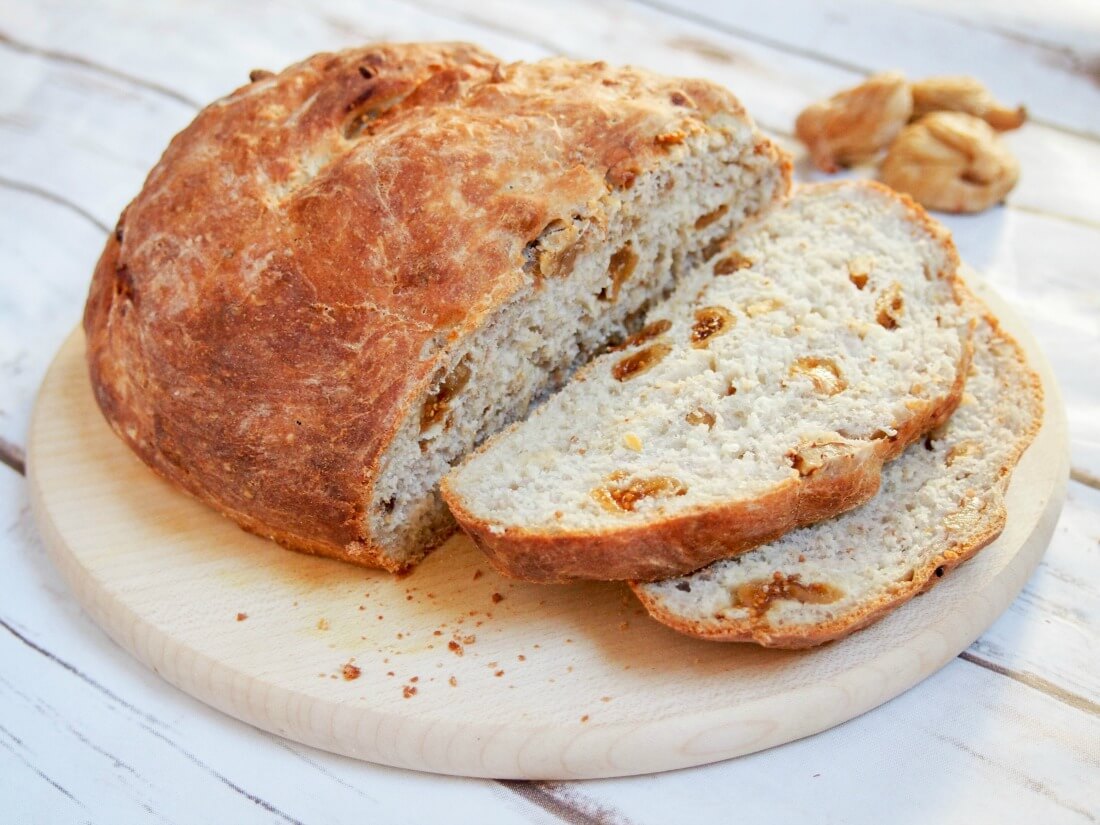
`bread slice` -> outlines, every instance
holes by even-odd
[[[252,83],[206,108],[172,143],[118,223],[97,267],[85,314],[90,373],[100,407],[118,435],[154,470],[252,530],[295,549],[400,571],[414,563],[456,527],[436,489],[442,475],[482,439],[519,417],[615,336],[637,325],[645,308],[670,290],[692,261],[752,215],[788,193],[790,161],[756,129],[734,96],[716,84],[564,59],[509,64],[469,44],[379,44],[313,57],[278,74],[255,71]]]
[[[1042,392],[1038,377],[1030,370],[1018,345],[986,314],[976,333],[974,358],[962,405],[948,422],[885,469],[881,491],[869,503],[829,521],[795,531],[770,544],[683,577],[633,587],[651,616],[679,631],[706,639],[753,642],[770,647],[807,647],[840,638],[870,624],[928,588],[999,535],[1005,522],[1004,494],[1014,466],[1038,430],[1042,416]]]
[[[584,578],[652,580],[697,569],[863,503],[877,490],[882,464],[950,415],[961,395],[970,353],[970,320],[956,292],[957,255],[947,234],[910,200],[872,182],[845,182],[804,188],[705,264],[648,316],[643,330],[600,358],[526,420],[492,439],[444,480],[443,495],[460,523],[503,573],[538,582]]]

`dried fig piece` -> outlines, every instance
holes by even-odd
[[[705,425],[709,429],[713,428],[717,420],[715,414],[702,407],[698,407],[690,411],[685,416],[685,421],[692,425]]]
[[[866,287],[869,279],[870,273],[874,265],[873,260],[868,258],[857,258],[847,263],[847,267],[850,281],[857,289],[862,290]]]
[[[927,116],[905,128],[891,146],[881,168],[880,179],[892,188],[906,193],[926,207],[947,212],[979,212],[1002,201],[1018,180],[1019,164],[986,122],[971,115],[954,112],[938,112]]]
[[[911,86],[913,105],[913,118],[918,119],[927,114],[940,111],[961,112],[983,119],[997,131],[1015,130],[1027,120],[1026,107],[1020,106],[1014,109],[1001,106],[984,85],[974,78],[966,76],[937,76],[914,82]]]
[[[691,343],[694,348],[707,348],[710,339],[727,331],[734,324],[735,319],[730,311],[720,306],[708,306],[695,311],[694,316],[695,320],[691,332]]]
[[[524,271],[534,277],[565,277],[571,273],[577,256],[580,250],[580,233],[574,222],[561,219],[554,219],[548,223],[536,237],[527,243],[524,252]]]
[[[449,408],[451,400],[463,390],[472,375],[470,369],[465,363],[461,362],[455,366],[451,373],[444,378],[435,393],[428,397],[421,410],[420,423],[420,432],[423,433],[444,419]]]
[[[728,211],[729,207],[726,203],[701,216],[695,222],[693,227],[697,230],[702,229],[712,224],[724,216]]]
[[[621,382],[631,379],[652,368],[671,352],[671,346],[661,343],[657,343],[622,359],[613,366],[611,371],[614,378]]]
[[[955,461],[961,458],[969,456],[980,456],[983,452],[983,447],[980,442],[973,440],[965,440],[957,443],[950,448],[945,457],[945,463],[949,466],[953,465]]]
[[[624,246],[617,250],[611,257],[608,268],[608,273],[611,279],[610,293],[605,292],[601,293],[601,297],[608,298],[613,301],[617,300],[622,286],[633,274],[639,260],[639,256],[634,250],[631,242],[627,242]]]
[[[901,73],[887,72],[875,75],[859,86],[839,92],[827,100],[812,104],[801,112],[795,123],[796,136],[808,147],[813,164],[825,172],[836,172],[842,166],[847,166],[871,157],[890,144],[909,120],[912,113],[913,102],[909,84]]]
[[[735,250],[715,263],[713,271],[716,276],[721,276],[728,275],[753,265],[753,261]]]
[[[877,296],[875,305],[876,311],[876,321],[887,330],[896,329],[900,322],[904,311],[904,299],[901,285],[897,282],[893,282]]]
[[[804,375],[809,378],[816,392],[829,396],[837,395],[847,387],[847,382],[843,377],[839,368],[833,360],[814,356],[807,356],[797,359],[791,366],[789,372],[790,376]]]
[[[684,496],[689,489],[680,481],[670,476],[637,477],[626,480],[625,473],[619,472],[609,477],[608,483],[591,491],[592,497],[610,512],[633,512],[638,502],[646,498]]]
[[[838,601],[845,593],[832,584],[821,582],[803,584],[798,574],[787,576],[777,570],[771,579],[762,579],[746,582],[738,586],[733,592],[734,606],[746,608],[755,616],[761,616],[767,612],[773,602],[780,600],[792,600],[804,604],[828,604]]]
[[[810,476],[835,459],[854,454],[854,444],[839,436],[816,439],[801,445],[797,448],[788,452],[787,458],[793,468],[803,477]]]
[[[729,239],[725,237],[718,237],[708,242],[701,252],[702,261],[708,261],[723,250]]]
[[[642,344],[659,337],[668,331],[672,325],[670,321],[666,319],[661,319],[652,322],[628,337],[619,345],[611,348],[611,351],[619,351]]]

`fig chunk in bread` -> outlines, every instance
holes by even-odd
[[[455,529],[437,489],[441,476],[476,444],[525,412],[610,339],[625,334],[644,309],[671,289],[694,258],[788,191],[790,161],[756,130],[733,95],[713,84],[560,59],[508,65],[477,47],[461,44],[375,45],[311,58],[278,74],[255,72],[253,82],[203,110],[172,142],[119,222],[96,269],[84,317],[88,362],[97,400],[113,430],[154,470],[251,530],[296,549],[397,571],[410,566]]]
[[[976,332],[972,372],[966,384],[965,399],[950,421],[885,468],[880,493],[867,504],[837,518],[787,534],[779,540],[729,560],[720,561],[690,575],[633,587],[652,617],[684,633],[711,640],[752,642],[771,647],[807,647],[840,638],[868,625],[931,586],[998,536],[1005,522],[1004,494],[1013,468],[1041,425],[1042,393],[1038,378],[1029,368],[1018,345],[986,314]]]
[[[592,363],[526,420],[494,437],[443,480],[444,496],[460,523],[501,572],[527,580],[614,579],[651,580],[684,573],[767,542],[797,527],[836,515],[868,500],[878,488],[882,464],[949,416],[960,400],[969,361],[972,319],[959,301],[956,252],[947,234],[912,201],[875,183],[848,182],[807,187],[750,227],[680,284],[669,300],[652,309],[640,334]]]

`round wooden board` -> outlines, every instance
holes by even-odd
[[[1021,324],[999,300],[978,289],[1027,348],[1045,383],[1047,413],[1042,430],[1016,470],[1008,495],[1009,522],[997,541],[934,588],[876,625],[842,642],[800,653],[690,640],[649,619],[624,585],[595,583],[561,586],[530,585],[500,578],[465,538],[456,537],[405,578],[293,553],[250,535],[156,477],[109,431],[94,402],[84,366],[82,335],[74,332],[58,354],[41,389],[29,439],[31,497],[37,521],[55,562],[88,612],[118,643],[174,685],[231,716],[302,743],[366,760],[427,771],[474,776],[556,779],[617,776],[674,769],[726,759],[823,731],[879,705],[919,682],[966,648],[1006,608],[1035,568],[1055,527],[1068,471],[1068,438],[1060,397],[1048,365]],[[348,662],[360,669],[357,679],[343,677]]]

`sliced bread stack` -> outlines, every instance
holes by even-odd
[[[1004,494],[1013,468],[1042,424],[1042,386],[1018,347],[957,277],[957,256],[948,236],[909,200],[875,184],[849,182],[800,188],[787,202],[740,232],[649,314],[642,329],[596,360],[530,417],[489,441],[443,481],[444,496],[459,521],[500,571],[529,580],[626,579],[651,616],[674,629],[700,638],[794,648],[818,645],[865,627],[932,585],[995,538],[1005,524]]]
[[[687,573],[864,503],[877,491],[882,465],[946,419],[959,403],[970,357],[972,316],[961,303],[956,254],[949,238],[912,201],[866,181],[807,187],[749,228],[682,282],[670,299],[649,313],[644,328],[596,360],[530,417],[493,438],[443,481],[443,495],[460,523],[502,572],[528,580],[549,582],[583,578],[651,580]]]
[[[984,312],[976,336],[973,364],[962,403],[950,420],[884,470],[881,492],[866,505],[824,523],[792,532],[753,552],[712,564],[690,575],[647,584],[634,583],[634,590],[652,617],[680,631],[706,639],[755,642],[772,647],[807,647],[841,637],[869,624],[931,586],[998,536],[1005,522],[1004,494],[1013,467],[1036,433],[1042,419],[1042,391],[1037,377],[1027,365],[1020,347]]]

